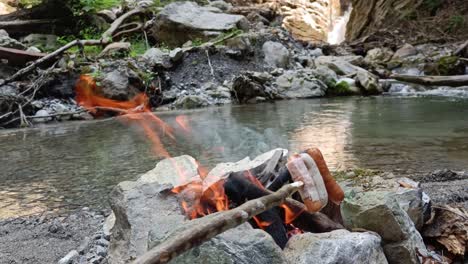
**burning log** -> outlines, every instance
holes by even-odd
[[[186,251],[229,229],[236,227],[253,217],[285,202],[286,198],[296,192],[303,185],[300,181],[284,186],[278,191],[247,202],[229,211],[224,211],[205,219],[209,221],[202,221],[194,227],[186,229],[171,236],[167,240],[135,260],[134,264],[152,264],[167,263],[174,258]]]

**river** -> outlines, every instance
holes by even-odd
[[[240,106],[232,105],[182,112],[170,112],[159,114],[162,119],[174,126],[176,116],[183,115],[192,128],[190,134],[177,129],[178,141],[164,140],[166,147],[173,156],[184,154],[192,155],[208,167],[224,161],[235,161],[249,155],[253,156],[276,147],[283,147],[295,151],[314,146],[321,149],[332,170],[340,170],[357,167],[391,171],[400,175],[420,174],[443,168],[462,170],[468,168],[468,99],[449,97],[414,97],[380,96],[368,97],[326,98],[268,103]],[[44,211],[64,211],[85,206],[97,209],[106,207],[108,193],[119,181],[132,180],[154,167],[158,159],[153,155],[149,141],[140,133],[139,128],[125,125],[115,119],[98,121],[72,122],[46,125],[31,129],[5,130],[0,133],[0,218],[31,214]]]

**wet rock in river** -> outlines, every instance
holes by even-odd
[[[261,74],[252,72],[244,72],[244,73],[234,78],[232,88],[233,93],[233,97],[237,99],[241,103],[247,103],[250,99],[258,97],[264,97],[268,98],[273,99],[272,95],[268,91],[265,85],[269,78],[265,78]]]
[[[263,45],[262,49],[264,54],[265,61],[268,65],[272,67],[285,68],[288,66],[290,57],[289,50],[282,44],[278,42],[266,41]]]
[[[174,46],[179,46],[190,40],[198,39],[207,40],[213,37],[212,35],[217,34],[238,28],[245,28],[248,23],[244,17],[239,15],[233,15],[213,12],[212,7],[204,7],[192,2],[176,2],[165,6],[163,10],[159,12],[156,18],[156,23],[152,29],[154,37],[164,43]]]
[[[388,263],[381,246],[381,238],[376,234],[371,232],[359,233],[353,233],[346,230],[338,230],[328,233],[317,234],[311,233],[307,233],[293,236],[289,241],[284,251],[288,263],[301,264],[324,264],[347,263],[387,264]]]
[[[363,93],[366,94],[379,94],[383,92],[383,90],[380,84],[379,85],[379,80],[377,76],[365,70],[361,70],[357,71],[355,79],[358,84],[362,89],[363,87]]]

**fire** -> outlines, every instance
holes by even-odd
[[[204,216],[215,212],[224,211],[229,209],[228,199],[225,193],[224,186],[224,181],[220,177],[211,175],[208,178],[208,170],[197,162],[199,178],[189,178],[186,172],[172,159],[170,154],[165,148],[160,137],[165,136],[176,142],[176,138],[174,133],[175,129],[164,122],[152,112],[149,103],[149,99],[145,93],[138,94],[130,100],[126,101],[121,101],[109,99],[99,95],[100,89],[93,78],[87,75],[81,75],[76,85],[76,99],[78,103],[92,114],[96,116],[100,116],[107,112],[112,112],[119,115],[119,120],[128,123],[136,124],[142,128],[147,138],[151,141],[154,154],[159,157],[168,158],[172,160],[181,184],[173,188],[173,192],[178,194],[181,201],[181,205],[187,216],[191,219]],[[176,117],[176,124],[183,131],[182,135],[188,136],[191,131],[188,116],[181,115]],[[289,224],[302,212],[293,212],[286,204],[281,205],[285,213],[285,222],[291,230],[298,229]],[[245,175],[252,183],[262,188],[264,188],[255,176],[248,170]],[[272,224],[257,217],[253,217],[254,220],[260,228],[264,229]],[[217,149],[216,151],[223,151],[223,149]]]

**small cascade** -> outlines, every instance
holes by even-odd
[[[345,39],[346,29],[347,24],[350,18],[351,10],[352,12],[352,7],[349,7],[344,13],[343,15],[337,18],[332,29],[328,34],[328,43],[333,44],[338,44],[342,43]]]

